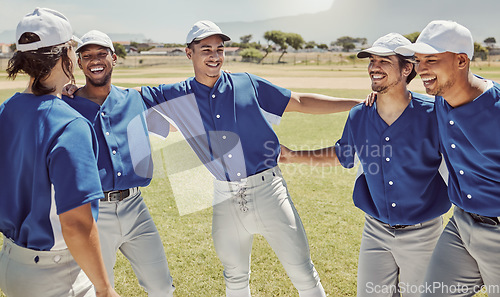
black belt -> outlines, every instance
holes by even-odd
[[[102,193],[104,193],[104,198],[100,199],[100,201],[108,201],[106,202],[113,201],[121,201],[129,197],[138,193],[138,189],[137,187],[129,189],[123,190],[106,191]]]
[[[416,224],[414,225],[403,225],[399,224],[395,225],[391,225],[387,223],[381,221],[372,217],[372,218],[376,220],[382,224],[386,227],[393,229],[403,229],[407,227],[414,226],[416,226]]]
[[[484,216],[477,214],[466,212],[477,222],[483,223],[491,225],[499,225],[500,223],[500,221],[498,217],[490,217]]]

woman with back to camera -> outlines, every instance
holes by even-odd
[[[96,222],[99,199],[103,197],[96,162],[97,147],[95,134],[90,123],[60,99],[63,85],[74,81],[73,70],[76,60],[71,26],[65,16],[51,9],[38,8],[21,19],[16,31],[16,41],[17,51],[9,62],[7,73],[13,80],[20,72],[30,76],[28,87],[21,93],[17,93],[0,105],[0,220],[0,231],[3,235],[3,245],[0,255],[0,288],[8,297],[45,296],[118,296],[109,283],[101,256]]]

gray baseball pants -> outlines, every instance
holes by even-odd
[[[478,292],[487,292],[489,297],[500,297],[500,226],[477,222],[466,212],[455,206],[454,213],[442,234],[436,246],[425,278],[427,289],[421,296],[473,296]]]
[[[99,210],[98,227],[102,254],[103,258],[111,284],[114,284],[114,277],[113,270],[116,260],[116,254],[119,249],[125,257],[129,260],[141,286],[145,289],[149,297],[158,297],[173,296],[174,288],[161,238],[139,190],[139,192],[135,195],[118,202],[100,202]]]
[[[244,179],[239,182],[214,181],[214,199],[212,233],[215,249],[218,256],[224,267],[224,275],[226,286],[226,297],[250,297],[249,281],[250,271],[250,258],[253,234],[261,234],[268,242],[276,254],[301,297],[315,297],[326,296],[320,282],[320,278],[311,260],[309,246],[303,225],[290,197],[286,184],[278,167],[275,167]]]
[[[55,251],[37,251],[18,246],[11,240],[4,236],[3,247],[0,253],[0,287],[5,294],[10,297],[47,296],[70,297],[95,297],[96,295],[93,285],[83,271],[74,260],[68,249]]]
[[[366,214],[359,256],[357,292],[357,297],[392,297],[399,296],[408,297],[419,296],[419,289],[423,283],[425,273],[435,246],[443,229],[443,221],[440,217],[418,224],[397,229],[381,222]]]

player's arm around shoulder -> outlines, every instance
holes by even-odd
[[[281,144],[281,153],[279,158],[279,162],[286,164],[295,163],[304,164],[312,166],[337,166],[341,164],[336,154],[334,146],[319,149],[315,150],[292,150],[285,146]]]
[[[285,110],[285,112],[293,111],[298,112],[314,114],[324,114],[348,111],[354,106],[364,101],[362,99],[357,99],[333,97],[325,95],[312,93],[305,93],[291,92],[291,96],[288,104]]]

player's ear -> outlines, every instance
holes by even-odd
[[[117,62],[117,56],[114,52],[112,55],[112,65],[115,66],[116,66]]]
[[[463,69],[466,68],[469,62],[468,56],[466,54],[462,53],[458,54],[456,54],[457,60],[458,65],[459,69]]]
[[[188,47],[186,47],[185,50],[187,58],[190,59],[192,58],[192,49],[191,49]]]
[[[79,57],[77,60],[77,63],[80,69],[83,69],[81,62],[81,60]]]

